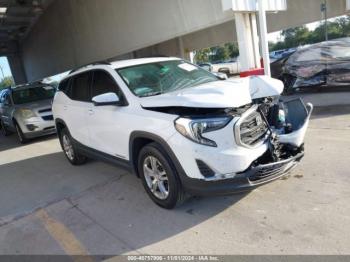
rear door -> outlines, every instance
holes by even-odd
[[[65,92],[70,99],[69,102],[64,105],[65,115],[65,120],[71,135],[75,140],[84,145],[88,145],[89,137],[88,135],[87,118],[88,111],[91,105],[91,97],[90,93],[91,77],[92,76],[91,72],[84,72],[79,74],[72,77],[70,83],[69,91]]]

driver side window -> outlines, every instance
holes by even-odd
[[[93,79],[92,90],[91,92],[93,97],[103,94],[108,93],[116,93],[121,100],[123,96],[121,91],[119,87],[115,81],[110,74],[102,70],[97,70],[93,72]]]

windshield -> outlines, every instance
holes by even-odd
[[[38,87],[30,88],[18,90],[14,90],[12,95],[14,104],[22,104],[29,103],[41,100],[51,99],[53,98],[55,93],[55,89],[53,87],[49,86],[45,86],[43,87],[42,86]]]
[[[219,81],[214,75],[201,68],[180,60],[176,60],[174,61],[169,61],[146,64],[134,66],[117,70],[128,86],[131,91],[137,96],[142,97],[157,95],[199,85],[205,83],[216,81]]]

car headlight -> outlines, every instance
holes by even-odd
[[[225,127],[233,118],[230,116],[224,116],[226,117],[207,118],[203,119],[187,118],[183,118],[181,117],[175,120],[175,127],[177,131],[187,138],[197,143],[213,147],[217,147],[217,144],[213,141],[204,137],[203,138],[203,134],[221,129]]]
[[[19,112],[22,118],[27,119],[34,117],[36,117],[35,113],[32,110],[28,109],[20,109]]]

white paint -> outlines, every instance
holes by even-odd
[[[259,15],[260,35],[260,41],[262,53],[262,57],[264,62],[264,69],[265,75],[270,76],[271,76],[270,61],[269,53],[268,38],[267,28],[266,17],[266,7],[264,3],[265,0],[258,0],[259,6]]]
[[[257,159],[267,151],[267,143],[260,144],[253,148],[246,148],[238,145],[234,137],[234,127],[241,116],[235,116],[226,126],[221,129],[202,134],[207,138],[216,142],[217,147],[211,147],[195,143],[181,134],[175,129],[174,122],[180,115],[170,114],[154,111],[143,107],[190,106],[188,107],[215,108],[240,107],[251,103],[253,99],[270,96],[279,96],[283,89],[283,84],[279,81],[265,76],[213,82],[184,89],[180,91],[144,98],[136,97],[117,73],[115,69],[122,66],[151,62],[164,61],[164,58],[152,58],[150,59],[139,59],[115,63],[111,66],[107,65],[98,65],[87,67],[80,72],[97,69],[105,70],[113,77],[128,101],[129,106],[96,106],[91,102],[84,103],[70,100],[63,92],[58,92],[55,97],[53,105],[53,111],[55,119],[59,118],[65,121],[72,137],[84,145],[112,156],[118,156],[128,161],[130,154],[129,142],[131,134],[135,131],[142,131],[156,135],[165,141],[174,153],[188,176],[197,179],[204,179],[197,166],[196,159],[200,159],[210,166],[217,175],[214,180],[219,180],[246,170]]]
[[[120,100],[118,96],[114,93],[105,93],[107,94],[103,94],[93,97],[92,100],[93,102],[98,104],[109,103],[118,103]]]
[[[281,135],[280,134],[279,139],[281,143],[290,144],[294,146],[299,147],[304,143],[304,140],[309,123],[310,119],[313,109],[313,105],[310,103],[307,104],[308,108],[308,115],[305,121],[303,126],[299,129],[289,134]]]

